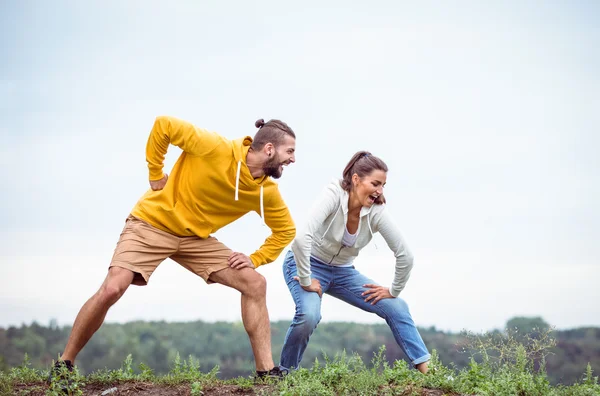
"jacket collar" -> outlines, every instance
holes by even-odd
[[[341,187],[339,179],[334,181],[334,182],[340,192],[340,203],[344,214],[347,218],[349,208],[348,210],[349,194]],[[369,207],[364,207],[364,205],[361,209],[360,213],[360,217],[363,217],[369,214],[373,206]]]

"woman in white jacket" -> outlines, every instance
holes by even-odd
[[[406,302],[398,297],[408,280],[413,263],[413,259],[391,217],[385,209],[383,191],[388,169],[383,161],[367,152],[361,151],[354,155],[344,170],[342,181],[337,180],[328,185],[323,195],[315,204],[304,229],[299,231],[284,261],[283,270],[287,284],[296,305],[295,316],[286,335],[281,355],[280,366],[285,369],[298,368],[310,336],[321,319],[321,295],[326,293],[368,312],[374,313],[386,320],[397,342],[416,368],[422,372],[427,372],[430,355],[412,319]],[[395,277],[390,287],[380,286],[356,270],[352,263],[362,248],[368,244],[376,231],[381,234],[394,254],[396,261]]]

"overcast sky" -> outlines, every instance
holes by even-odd
[[[559,329],[600,324],[600,134],[600,3],[593,1],[435,1],[324,1],[282,2],[16,1],[0,0],[0,164],[3,168],[0,213],[0,326],[55,320],[69,326],[83,303],[95,292],[103,280],[126,216],[148,187],[144,145],[156,115],[173,115],[232,138],[255,134],[255,119],[284,119],[297,133],[297,162],[286,169],[278,184],[297,224],[304,223],[307,210],[326,183],[340,173],[355,151],[365,149],[385,160],[389,167],[386,194],[389,208],[415,256],[415,267],[402,297],[407,301],[417,324],[451,331],[500,329],[513,315],[540,316]],[[239,294],[220,285],[208,285],[168,259],[157,269],[147,287],[132,287],[107,315],[107,321],[156,320],[240,321]],[[216,234],[232,249],[251,254],[270,233],[254,212]],[[291,320],[295,308],[280,271],[284,253],[277,261],[257,270],[268,279],[268,303],[271,320]],[[383,285],[391,284],[395,259],[380,235],[356,260],[357,268]],[[322,320],[383,323],[382,319],[325,296]],[[180,151],[171,145],[166,168],[170,170]]]

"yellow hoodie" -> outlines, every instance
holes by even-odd
[[[176,118],[162,116],[157,118],[150,134],[146,149],[146,154],[151,181],[163,178],[163,162],[169,143],[180,147],[183,151],[173,168],[164,189],[157,191],[150,190],[143,195],[130,213],[162,230],[178,236],[197,236],[203,239],[252,210],[259,213],[272,232],[259,249],[249,256],[255,267],[274,261],[295,236],[295,226],[288,209],[279,192],[277,184],[268,177],[253,178],[246,163],[246,156],[252,142],[251,136],[231,141],[213,132],[208,131]]]

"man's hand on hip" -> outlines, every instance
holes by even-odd
[[[162,190],[166,184],[168,179],[168,175],[166,173],[161,180],[151,180],[149,181],[151,189],[154,191]]]
[[[255,269],[254,265],[250,258],[244,254],[239,252],[233,252],[228,259],[230,267],[235,269],[250,268]]]

